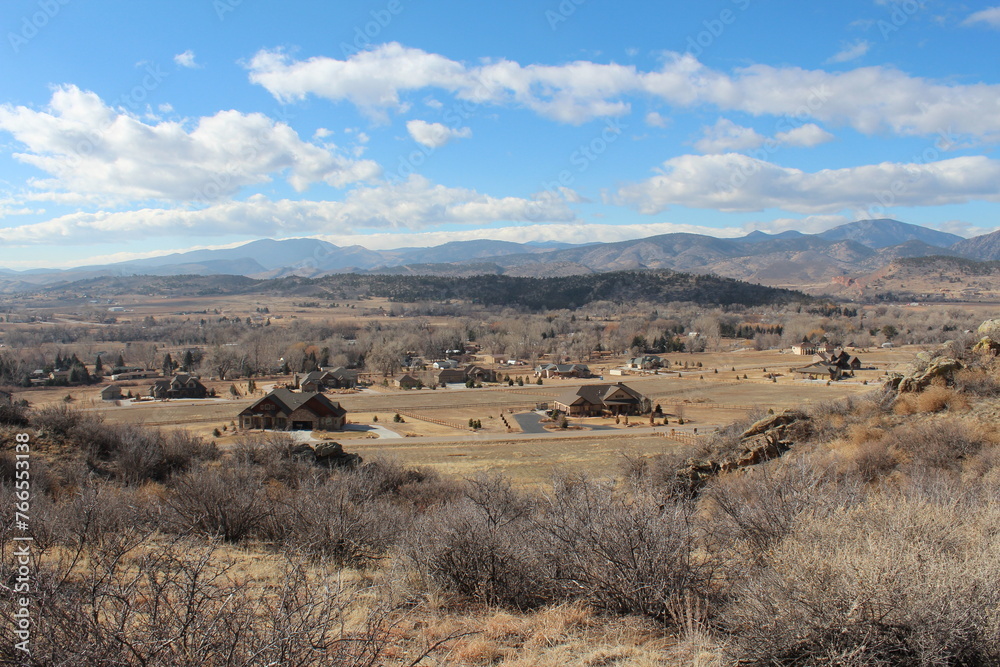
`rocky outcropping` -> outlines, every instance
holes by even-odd
[[[886,379],[884,387],[889,390],[894,390],[900,393],[917,392],[924,391],[934,380],[941,379],[947,383],[951,381],[955,373],[964,367],[962,363],[956,359],[949,357],[938,357],[931,360],[926,366],[918,368],[905,375],[895,374]]]
[[[806,437],[810,431],[809,416],[799,410],[786,410],[757,421],[744,431],[740,438],[743,449],[739,455],[721,461],[689,459],[685,467],[678,471],[677,475],[686,487],[689,494],[694,495],[714,476],[722,472],[729,472],[762,463],[780,456],[789,450],[793,445],[795,440]]]

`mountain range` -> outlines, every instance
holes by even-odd
[[[522,277],[552,277],[626,270],[665,269],[697,273],[710,273],[771,286],[800,288],[817,293],[849,276],[875,271],[898,259],[944,255],[977,260],[1000,260],[1000,231],[968,239],[951,234],[890,219],[854,221],[814,235],[791,230],[774,235],[756,231],[740,238],[720,238],[697,234],[677,233],[611,243],[572,244],[556,242],[524,243],[490,240],[456,241],[433,247],[372,250],[358,245],[343,247],[315,238],[278,240],[264,239],[227,249],[200,250],[105,265],[84,266],[66,270],[36,270],[21,272],[0,269],[0,285],[5,293],[95,277],[141,275],[235,275],[266,279],[292,276],[315,277],[337,273],[460,276],[489,274]]]

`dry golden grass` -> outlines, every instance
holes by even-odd
[[[938,385],[931,385],[921,392],[901,395],[894,405],[894,413],[901,415],[908,415],[937,412],[947,409],[954,412],[967,411],[970,407],[970,403],[964,395],[951,388]]]

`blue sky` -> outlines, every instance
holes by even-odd
[[[890,217],[970,236],[996,230],[1000,208],[1000,70],[1000,7],[988,4],[873,0],[816,3],[721,0],[700,3],[545,0],[480,3],[432,0],[377,0],[346,3],[246,0],[180,0],[171,3],[64,0],[9,0],[0,6],[0,265],[14,269],[81,265],[271,238],[318,236],[338,244],[374,247],[427,246],[462,239],[609,241],[680,231],[736,236],[757,229],[818,231],[859,218]]]

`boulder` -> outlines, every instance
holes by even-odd
[[[343,456],[344,452],[343,447],[340,443],[328,441],[317,443],[313,446],[313,450],[317,459],[321,459],[333,456]]]
[[[988,319],[980,325],[977,331],[981,337],[988,338],[994,342],[1000,343],[1000,319]]]
[[[996,356],[1000,351],[1000,342],[996,342],[987,336],[981,339],[972,349],[972,352],[978,354]]]
[[[779,457],[788,450],[791,443],[774,439],[768,438],[765,441],[746,451],[735,462],[736,467],[744,467],[754,465]]]
[[[960,361],[950,357],[940,357],[935,359],[923,370],[916,371],[901,378],[898,384],[898,391],[902,393],[922,391],[936,379],[941,378],[949,382],[956,371],[964,368]]]
[[[292,447],[290,451],[292,457],[299,459],[315,459],[315,454],[312,447],[308,444],[302,443]]]
[[[768,416],[756,422],[752,425],[741,435],[741,439],[744,439],[763,434],[774,429],[786,426],[797,421],[810,419],[807,415],[800,411],[786,408],[783,412]]]

